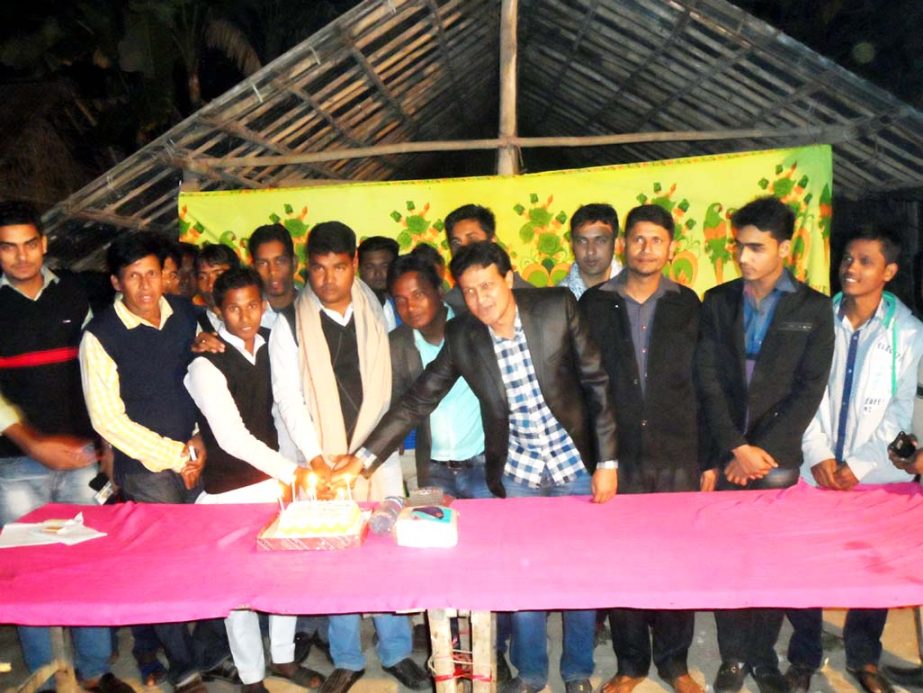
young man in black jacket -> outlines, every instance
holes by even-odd
[[[699,488],[698,404],[692,374],[699,323],[700,302],[695,293],[663,276],[662,270],[675,251],[673,219],[669,212],[656,205],[643,205],[628,212],[625,231],[626,268],[613,278],[584,292],[579,304],[591,334],[600,346],[604,366],[609,375],[616,415],[620,469],[619,493],[639,493],[693,491]],[[621,608],[609,610],[613,644],[618,660],[618,672],[602,689],[607,693],[628,693],[646,678],[652,657],[661,677],[679,693],[701,693],[701,687],[688,675],[687,655],[694,631],[694,612]]]
[[[802,462],[801,438],[823,397],[834,349],[833,315],[829,298],[797,281],[783,265],[790,252],[795,219],[792,211],[773,196],[754,200],[737,211],[731,219],[736,241],[735,253],[742,277],[711,289],[704,298],[696,363],[697,382],[707,430],[715,456],[710,469],[703,473],[702,490],[783,488],[797,483]],[[789,687],[780,672],[774,648],[785,612],[779,609],[741,609],[715,612],[722,663],[713,686],[717,693],[731,693],[740,690],[747,673],[752,673],[762,693],[785,693]]]

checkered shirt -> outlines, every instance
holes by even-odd
[[[540,487],[543,473],[546,469],[557,486],[571,481],[584,466],[579,453],[571,437],[553,415],[541,392],[517,308],[513,339],[500,338],[490,329],[493,347],[501,374],[510,408],[508,456],[504,473],[531,487]]]

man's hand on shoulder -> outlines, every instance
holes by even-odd
[[[205,332],[200,332],[194,339],[191,349],[193,353],[222,353],[225,349],[225,344],[215,333]]]
[[[594,503],[604,503],[610,500],[616,495],[618,487],[618,469],[597,469],[594,473],[591,480],[592,499]]]

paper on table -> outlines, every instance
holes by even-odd
[[[49,520],[39,523],[10,523],[4,526],[0,535],[0,548],[31,546],[62,543],[68,545],[72,545],[107,535],[105,533],[85,526],[82,512],[78,514],[70,520]]]

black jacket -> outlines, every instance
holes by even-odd
[[[395,407],[410,388],[423,371],[422,359],[414,341],[414,331],[408,324],[402,324],[389,333],[390,353],[392,368],[392,389],[391,408]],[[429,483],[429,463],[431,455],[431,434],[429,417],[424,417],[416,428],[415,449],[415,457],[418,486],[423,487]]]
[[[746,443],[761,447],[775,459],[781,469],[798,469],[802,462],[801,436],[818,408],[826,387],[834,349],[833,311],[828,297],[798,282],[795,293],[784,293],[780,299],[762,345],[749,386],[746,380],[746,361],[743,320],[743,280],[738,279],[718,286],[707,292],[703,301],[699,343],[696,358],[696,377],[706,421],[716,456],[711,466],[723,467],[731,457],[731,450]]]
[[[592,473],[599,460],[617,459],[615,422],[608,377],[602,367],[599,350],[591,339],[572,295],[567,289],[514,289],[514,295],[542,394],[552,413],[571,436],[588,471]],[[486,478],[488,486],[495,495],[505,497],[502,476],[507,459],[509,439],[509,407],[501,375],[487,327],[467,312],[447,322],[444,348],[399,403],[391,408],[363,445],[381,461],[396,449],[406,434],[433,410],[459,377],[464,377],[480,402],[485,436]]]
[[[616,291],[616,279],[588,289],[578,303],[592,336],[600,347],[604,366],[610,378],[617,421],[620,476],[628,475],[642,466],[666,468],[688,467],[690,478],[698,479],[699,463],[699,408],[693,377],[694,357],[698,335],[700,302],[696,294],[688,288],[672,284],[658,300],[651,328],[647,368],[646,392],[642,390],[625,298]]]

